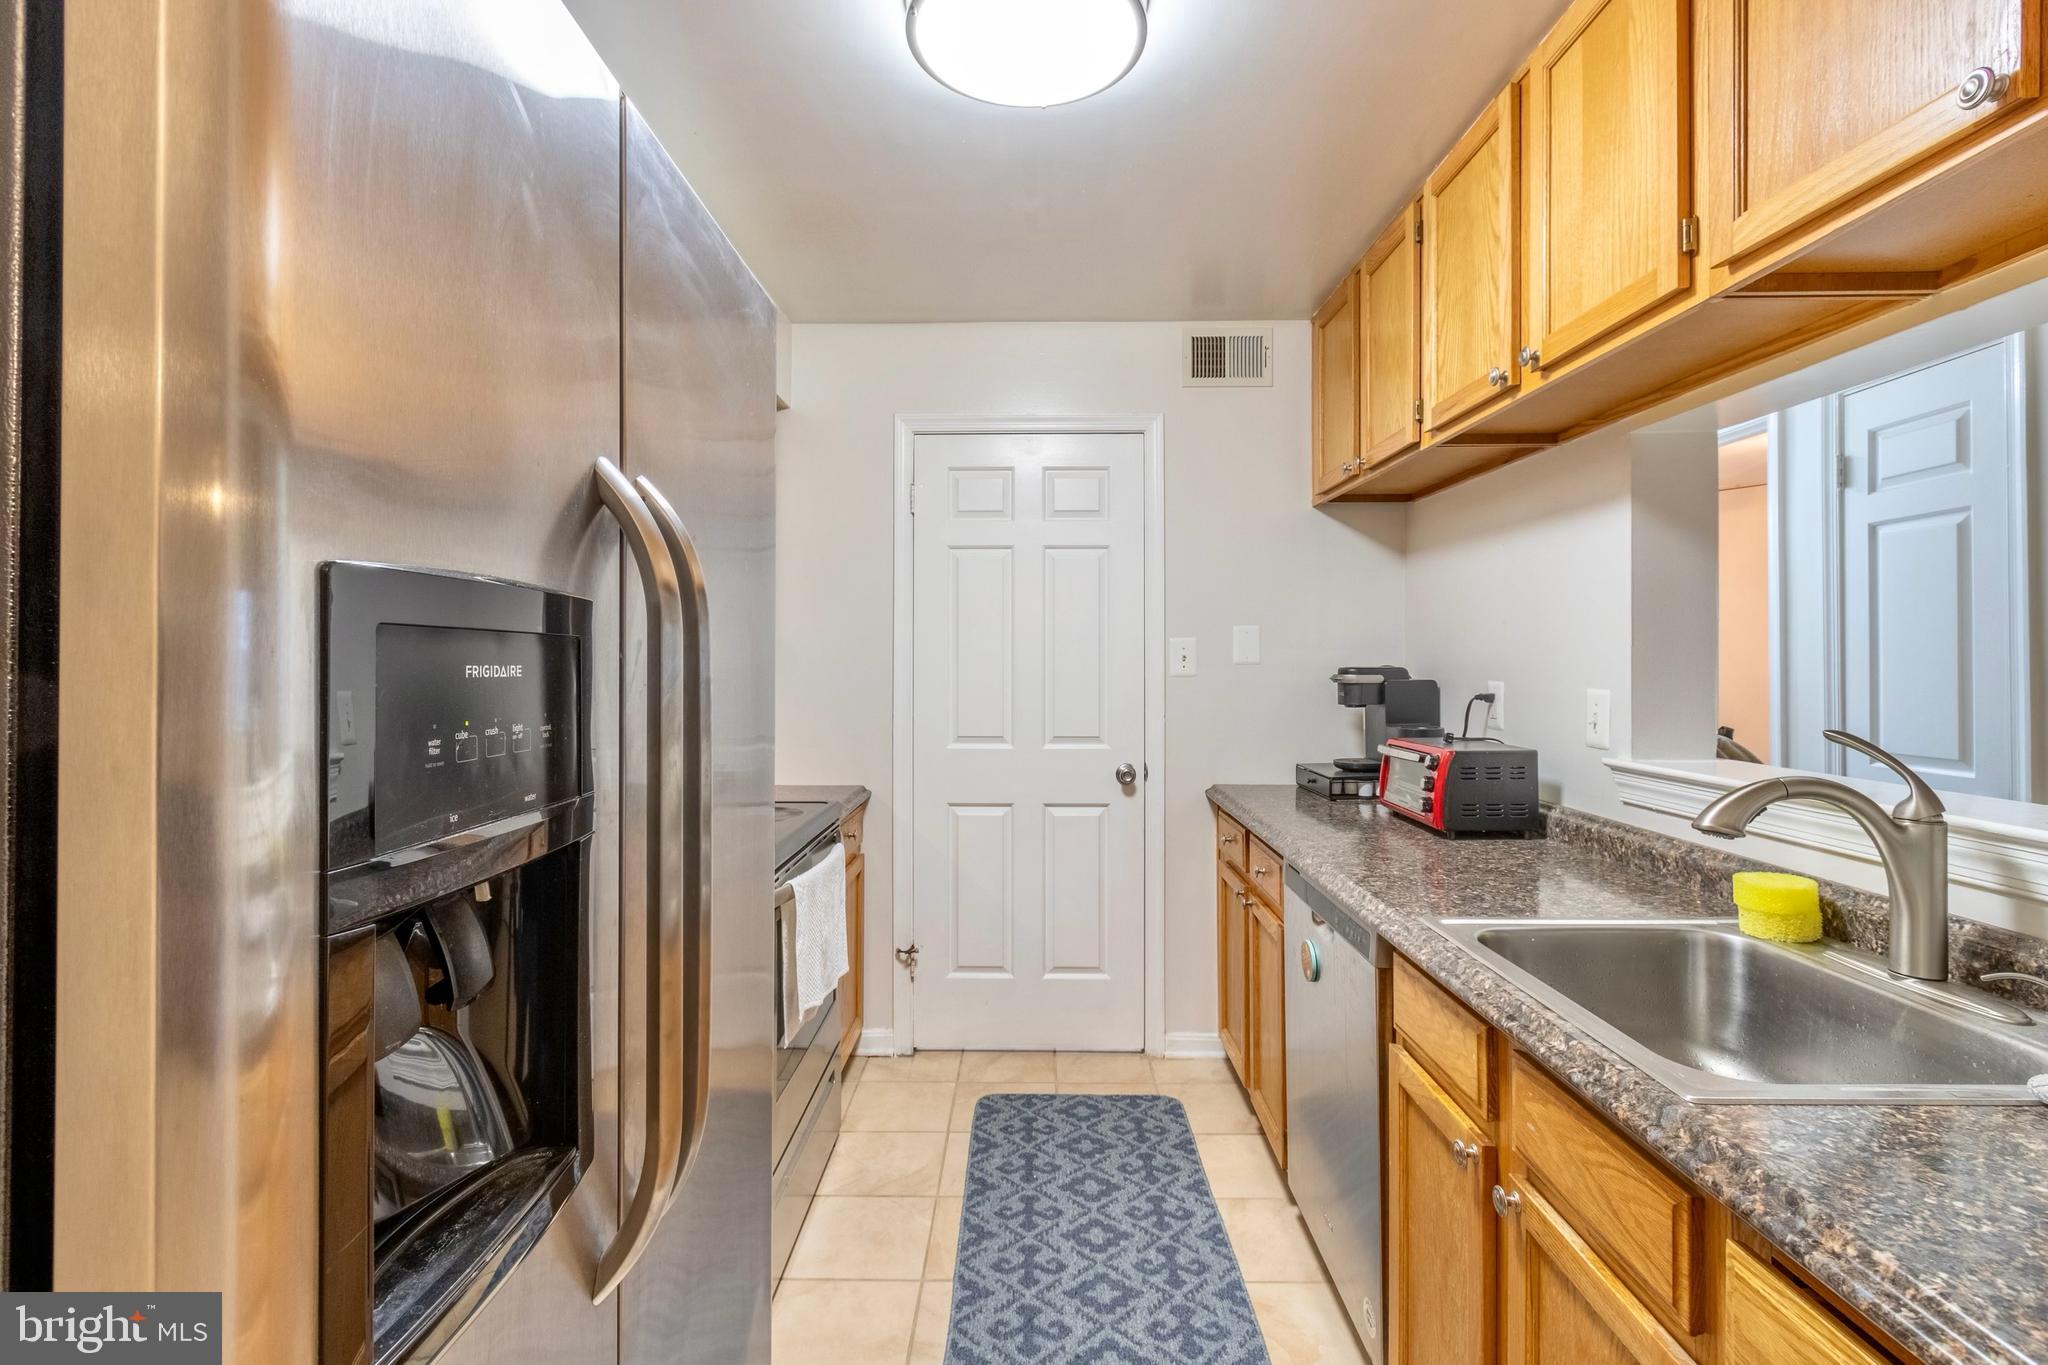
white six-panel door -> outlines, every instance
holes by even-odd
[[[2021,636],[2015,641],[2015,617],[2024,610],[2025,581],[2017,574],[2012,529],[2014,448],[2007,348],[2001,343],[1841,395],[1841,428],[1845,461],[1841,513],[1844,716],[1847,726],[1905,760],[1942,790],[2024,799],[2025,770],[2017,755]],[[1889,781],[1889,775],[1852,753],[1848,774]]]
[[[919,1048],[1139,1049],[1144,1042],[1144,438],[1139,434],[918,434],[913,449],[913,705],[912,900],[918,964],[912,991]],[[1128,762],[1139,780],[1122,784],[1116,770]]]

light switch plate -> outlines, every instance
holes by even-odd
[[[1171,676],[1194,676],[1197,672],[1196,637],[1172,637],[1169,641],[1169,672]]]
[[[1585,743],[1587,747],[1598,750],[1611,750],[1611,692],[1605,689],[1589,689],[1586,694],[1585,733]]]
[[[1232,644],[1232,660],[1234,664],[1258,664],[1261,658],[1260,629],[1257,625],[1241,625],[1233,627]]]

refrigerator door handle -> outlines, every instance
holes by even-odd
[[[596,1268],[591,1299],[602,1304],[632,1270],[670,1203],[682,1162],[685,1105],[682,1088],[674,1083],[674,1056],[683,1033],[684,1001],[679,848],[671,832],[679,828],[684,774],[678,740],[684,724],[682,640],[685,610],[674,557],[665,550],[662,531],[643,499],[610,460],[598,458],[593,474],[599,498],[620,524],[643,583],[648,631],[646,819],[646,938],[636,946],[621,936],[621,978],[636,970],[644,974],[646,1003],[643,1047],[642,1168],[618,1231]]]
[[[683,755],[681,864],[683,1021],[689,1037],[682,1053],[683,1153],[675,1182],[679,1188],[702,1144],[708,1097],[710,1020],[711,846],[710,640],[706,575],[694,541],[669,500],[644,474],[634,481],[667,545],[679,579],[684,623],[682,654],[682,723],[679,733]]]

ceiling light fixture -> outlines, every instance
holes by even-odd
[[[1049,107],[1084,99],[1113,85],[1132,69],[1143,50],[1147,33],[1147,0],[907,0],[907,36],[914,56],[931,76],[954,91],[988,103],[1019,107]]]

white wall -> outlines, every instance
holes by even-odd
[[[1165,635],[1197,637],[1199,674],[1167,679],[1166,1026],[1170,1048],[1178,1034],[1213,1036],[1215,1024],[1213,830],[1202,791],[1213,782],[1290,782],[1296,760],[1323,760],[1361,746],[1354,716],[1338,707],[1328,676],[1339,665],[1404,660],[1403,507],[1362,505],[1319,511],[1309,506],[1309,331],[1306,322],[1278,323],[1273,388],[1190,390],[1179,386],[1181,324],[796,325],[791,408],[778,417],[777,779],[786,783],[863,783],[876,793],[867,818],[866,1027],[892,1028],[893,839],[892,626],[894,422],[899,413],[1163,415],[1166,537]],[[1230,628],[1240,623],[1261,626],[1263,663],[1231,665]]]
[[[1456,727],[1466,699],[1490,681],[1504,682],[1504,737],[1537,748],[1545,799],[1603,814],[1621,814],[1610,773],[1582,741],[1585,691],[1610,690],[1614,752],[1627,752],[1630,744],[1631,644],[1630,620],[1631,452],[1628,438],[1601,433],[1528,459],[1412,505],[1408,530],[1407,617],[1410,666],[1441,683],[1447,723]]]

